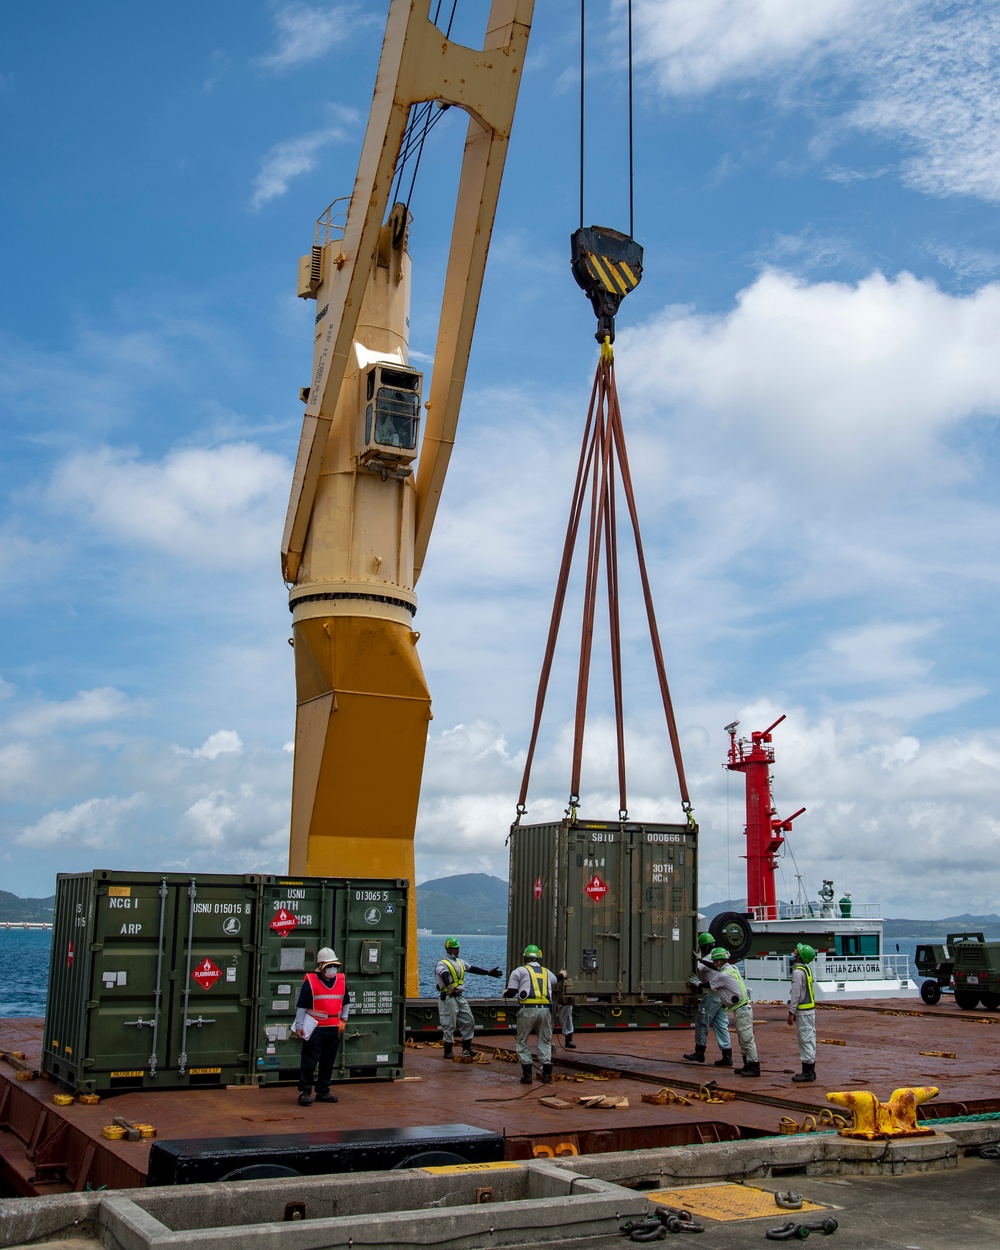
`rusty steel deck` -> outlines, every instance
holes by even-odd
[[[96,1105],[56,1106],[51,1099],[61,1088],[48,1079],[20,1080],[14,1067],[0,1061],[0,1167],[9,1192],[40,1194],[101,1187],[126,1188],[144,1185],[149,1142],[107,1141],[100,1132],[115,1116],[155,1125],[160,1139],[284,1134],[334,1128],[391,1128],[459,1121],[505,1134],[507,1158],[619,1150],[778,1134],[783,1119],[799,1123],[825,1109],[827,1090],[869,1089],[883,1097],[903,1085],[938,1085],[941,1114],[1000,1110],[1000,1013],[961,1012],[951,1003],[928,1009],[889,1001],[842,1009],[824,1005],[818,1012],[817,1083],[792,1084],[798,1064],[795,1036],[780,1005],[760,1004],[754,1009],[762,1078],[748,1081],[712,1064],[715,1043],[710,1040],[709,1063],[697,1066],[682,1059],[694,1040],[690,1029],[576,1033],[577,1049],[566,1050],[556,1041],[556,1081],[550,1086],[520,1086],[520,1068],[497,1055],[512,1045],[507,1037],[476,1040],[491,1061],[472,1064],[444,1062],[441,1049],[424,1043],[407,1050],[406,1081],[339,1085],[339,1104],[299,1107],[294,1086],[121,1093]],[[24,1052],[27,1064],[37,1066],[42,1036],[41,1020],[0,1020],[0,1049]],[[576,1100],[591,1092],[628,1097],[628,1109],[583,1108]],[[690,1105],[652,1105],[641,1099],[663,1085],[691,1098]],[[713,1080],[736,1099],[712,1104],[692,1097],[701,1082]],[[564,1109],[546,1107],[539,1099],[552,1094],[574,1104]],[[605,1081],[589,1079],[604,1071],[618,1074]]]

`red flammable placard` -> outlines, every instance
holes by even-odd
[[[540,901],[543,893],[543,889],[540,877],[537,877],[534,886],[534,896],[536,901]]]
[[[192,978],[206,990],[210,989],[221,976],[221,969],[207,956],[192,973]]]
[[[270,924],[271,929],[283,937],[292,931],[298,925],[298,918],[281,907],[276,914]]]
[[[585,888],[585,892],[595,903],[600,902],[603,897],[608,891],[608,886],[603,882],[596,872]]]

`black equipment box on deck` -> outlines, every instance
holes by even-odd
[[[342,1130],[268,1136],[261,1135],[160,1141],[154,1141],[149,1155],[147,1185],[154,1186],[211,1182],[227,1178],[238,1179],[230,1174],[246,1168],[266,1166],[304,1175],[384,1170],[402,1166],[430,1166],[454,1163],[487,1163],[503,1161],[505,1146],[503,1135],[461,1123],[392,1129]]]

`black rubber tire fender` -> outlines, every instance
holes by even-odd
[[[745,914],[731,911],[718,914],[709,924],[708,930],[721,946],[728,950],[732,959],[737,960],[744,958],[749,951],[753,940],[753,932],[750,921]]]

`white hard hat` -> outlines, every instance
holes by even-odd
[[[319,950],[317,956],[317,968],[321,968],[329,964],[341,965],[341,962],[332,948],[323,947]]]

